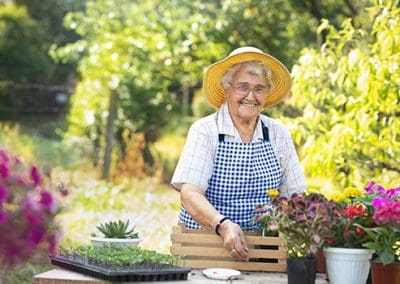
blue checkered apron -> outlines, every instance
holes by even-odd
[[[219,133],[219,141],[214,163],[213,173],[209,181],[208,187],[205,193],[206,199],[223,215],[229,217],[242,228],[249,229],[256,227],[254,220],[256,206],[268,204],[272,201],[266,194],[266,190],[271,189],[278,189],[282,175],[279,163],[276,156],[269,139],[268,129],[262,122],[262,127],[264,139],[263,141],[248,143],[229,142],[224,141],[225,135]],[[192,219],[190,215],[182,208],[179,217],[179,221],[185,223],[187,228],[198,229],[203,228]],[[264,213],[258,211],[256,215]]]

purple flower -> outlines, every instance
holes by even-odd
[[[55,223],[55,215],[58,211],[58,201],[53,193],[50,189],[45,187],[45,183],[49,179],[42,179],[41,173],[36,165],[27,168],[18,157],[9,156],[5,150],[0,149],[0,257],[0,265],[15,265],[27,261],[38,252],[43,252],[42,248],[48,245],[49,249],[54,249],[58,240],[58,236],[59,225]],[[51,173],[49,169],[46,173],[49,178]]]
[[[8,192],[6,188],[5,187],[5,186],[0,185],[0,204],[6,200],[7,200],[8,196]]]
[[[381,195],[381,196],[385,194],[386,190],[382,185],[377,184],[373,181],[371,181],[367,186],[365,189],[366,193],[371,194],[377,194]]]
[[[9,167],[8,163],[2,162],[4,163],[0,163],[0,177],[4,178],[5,180],[9,175]]]
[[[315,212],[313,210],[309,210],[307,213],[308,217],[313,218],[316,216]]]
[[[9,161],[9,157],[7,153],[4,151],[6,150],[0,149],[0,162],[3,162],[8,163]]]
[[[44,228],[35,226],[36,227],[31,227],[27,234],[26,239],[26,244],[29,250],[30,249],[34,249],[42,240],[45,234]]]
[[[31,179],[33,182],[35,186],[40,185],[41,183],[41,178],[39,170],[37,167],[38,166],[32,165],[30,171]]]
[[[373,199],[372,204],[375,208],[378,208],[384,206],[389,202],[392,200],[390,199],[377,197]]]
[[[399,196],[400,196],[400,186],[398,186],[398,187],[390,189],[389,188],[386,192],[386,196],[390,198],[395,198]]]
[[[40,193],[40,198],[39,202],[43,207],[43,208],[48,210],[52,213],[55,213],[57,209],[57,204],[56,200],[53,196],[51,192],[48,190],[42,190]]]
[[[6,212],[1,209],[0,210],[0,225],[3,224],[5,224],[8,220],[8,216]]]
[[[42,209],[42,207],[40,203],[36,201],[32,192],[29,192],[27,198],[22,202],[23,210],[23,215],[27,223],[32,225],[43,224],[45,220],[45,213]]]

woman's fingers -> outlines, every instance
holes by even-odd
[[[224,245],[226,249],[230,254],[234,258],[238,260],[245,261],[249,261],[248,254],[248,249],[246,240],[245,240],[243,232],[239,226],[239,225],[230,221],[228,222],[224,222],[223,226],[221,226],[220,232],[222,237],[224,241]]]

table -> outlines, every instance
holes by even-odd
[[[241,279],[225,281],[209,279],[204,276],[201,272],[201,270],[192,270],[187,281],[183,280],[179,281],[141,282],[124,282],[127,283],[151,283],[156,284],[162,282],[166,284],[185,284],[183,283],[192,284],[220,284],[224,283],[241,284],[282,284],[287,283],[287,275],[283,273],[247,272],[242,272]],[[62,269],[54,269],[34,276],[33,280],[33,284],[92,284],[111,283],[109,282],[74,272]],[[325,274],[321,274],[317,274],[316,284],[324,284],[328,283],[325,279]]]

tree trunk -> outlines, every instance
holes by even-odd
[[[103,163],[102,174],[101,178],[106,180],[110,177],[109,176],[111,165],[111,159],[113,139],[114,134],[113,131],[114,122],[116,115],[117,106],[116,103],[118,95],[116,91],[117,90],[112,90],[110,96],[109,106],[105,137],[105,147]]]

